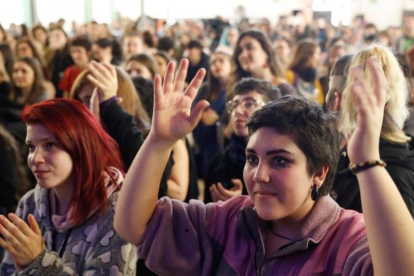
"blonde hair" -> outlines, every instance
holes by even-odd
[[[124,70],[118,67],[115,67],[117,75],[118,85],[117,96],[123,100],[120,104],[125,111],[134,117],[138,126],[143,133],[146,134],[148,133],[150,126],[150,121],[149,117],[144,108],[139,98],[131,79]],[[83,86],[90,82],[87,78],[90,70],[87,69],[82,71],[76,79],[72,87],[69,98],[77,100],[80,100],[79,94]]]
[[[408,84],[397,60],[391,51],[387,47],[374,44],[358,52],[351,61],[350,68],[357,65],[361,65],[363,69],[365,79],[371,80],[371,76],[367,64],[369,57],[373,56],[377,58],[384,72],[386,80],[386,102],[381,132],[381,137],[389,142],[404,143],[411,139],[405,135],[402,129],[405,122],[409,114],[407,105],[408,101]],[[343,94],[341,112],[339,123],[339,129],[347,139],[348,139],[357,127],[357,112],[355,108],[355,101],[351,91],[353,80],[352,74],[348,76]]]

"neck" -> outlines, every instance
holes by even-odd
[[[32,86],[28,87],[20,88],[20,89],[22,93],[22,95],[26,96],[31,92],[32,88]]]
[[[282,219],[272,221],[271,224],[272,230],[279,235],[289,238],[293,238],[297,233],[299,233],[304,222],[310,213],[315,203],[310,197],[309,197],[299,209],[295,212],[289,216]]]
[[[258,72],[251,72],[252,77],[265,80],[272,82],[272,80],[274,77],[269,68],[264,68],[266,69],[261,70]]]
[[[225,88],[228,82],[228,77],[224,78],[225,77],[219,77],[218,79],[221,87],[224,88]]]
[[[56,209],[57,215],[62,215],[67,214],[70,208],[71,202],[73,195],[73,184],[70,182],[57,186],[53,190],[56,196],[57,200],[57,204]]]

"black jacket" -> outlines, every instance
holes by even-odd
[[[233,187],[231,179],[240,179],[243,184],[243,194],[247,196],[247,190],[244,183],[243,176],[243,171],[246,160],[245,151],[247,143],[244,137],[238,137],[233,133],[230,140],[229,145],[212,159],[209,166],[205,179],[205,187],[204,202],[207,203],[212,202],[211,194],[209,189],[212,184],[217,184],[219,181],[225,188],[229,189]]]
[[[414,217],[414,138],[409,143],[401,144],[391,143],[382,139],[380,141],[380,158],[386,162],[386,169],[395,183],[403,198],[412,216]],[[348,167],[350,162],[346,153],[346,148],[341,151],[341,155],[334,181],[332,196],[338,203],[342,207],[346,209],[350,209],[362,212],[359,186],[356,176],[352,174]]]
[[[133,116],[123,110],[116,100],[108,100],[108,102],[101,104],[100,117],[106,127],[106,129],[110,136],[118,143],[121,155],[124,165],[124,170],[127,172],[138,151],[141,147],[144,141],[144,136],[137,126]],[[167,181],[171,171],[172,163],[172,159],[170,158],[167,164],[162,177],[158,197],[160,198],[167,195]]]

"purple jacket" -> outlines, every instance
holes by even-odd
[[[148,268],[161,275],[302,275],[373,275],[373,269],[366,236],[365,226],[362,214],[340,208],[335,201],[328,196],[321,197],[317,202],[297,235],[293,238],[291,242],[266,257],[264,253],[264,246],[258,224],[260,220],[255,211],[252,201],[246,196],[240,196],[224,202],[214,203],[206,205],[199,201],[194,200],[187,204],[167,198],[160,199],[156,209],[148,225],[143,242],[137,247],[140,258],[145,258]]]

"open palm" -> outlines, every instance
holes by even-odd
[[[183,94],[185,79],[187,74],[188,60],[182,59],[176,76],[174,80],[175,63],[171,61],[168,65],[163,84],[159,75],[154,78],[154,107],[152,127],[150,135],[160,140],[171,143],[176,141],[192,131],[197,124],[201,117],[203,111],[210,104],[206,101],[201,101],[191,110],[192,103],[201,85],[206,73],[205,69],[200,69]]]
[[[352,92],[355,99],[357,114],[357,128],[348,140],[348,154],[351,162],[355,164],[368,161],[377,160],[380,158],[379,153],[379,142],[385,108],[386,98],[386,78],[379,62],[374,56],[368,59],[368,66],[371,77],[370,83],[364,75],[361,68],[352,68],[352,72],[354,79],[352,86]]]

